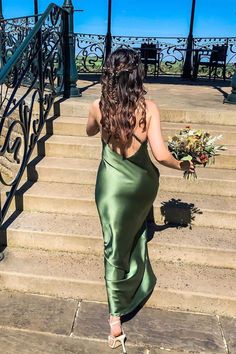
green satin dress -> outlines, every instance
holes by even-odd
[[[121,316],[129,313],[135,309],[142,301],[144,301],[154,288],[157,280],[150,263],[147,246],[147,217],[149,213],[157,194],[159,185],[159,171],[152,162],[149,156],[147,146],[147,141],[141,142],[133,133],[133,135],[140,143],[139,149],[130,157],[126,158],[112,150],[108,144],[102,140],[103,147],[102,152],[102,156],[97,175],[95,193],[95,199],[102,228],[104,243],[104,259],[105,279],[109,309],[109,313],[115,316]]]

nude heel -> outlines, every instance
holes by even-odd
[[[109,335],[108,338],[108,343],[109,347],[113,349],[119,347],[121,345],[122,345],[123,353],[124,354],[128,353],[126,352],[125,343],[126,335],[122,329],[122,334],[116,337],[112,335]],[[112,323],[111,324],[109,320],[108,321],[110,325],[111,326],[115,324],[120,323],[120,321],[116,321]]]

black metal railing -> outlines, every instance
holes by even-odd
[[[125,36],[112,36],[112,50],[120,46],[124,47],[141,48],[141,45],[145,43],[150,44],[155,44],[159,51],[159,75],[182,75],[186,55],[187,37],[147,37]],[[79,73],[101,73],[104,62],[105,46],[106,35],[88,34],[76,33],[76,62]],[[236,37],[211,37],[207,38],[193,38],[193,48],[211,49],[215,45],[228,45],[226,69],[226,75],[229,79],[233,75],[234,69],[234,64],[236,61]],[[199,76],[207,76],[207,68],[201,67],[199,72]],[[154,73],[152,65],[151,65],[148,72],[151,76]],[[221,74],[219,71],[218,75],[220,78]]]
[[[0,186],[1,190],[0,207],[0,225],[2,224],[25,170],[56,97],[61,94],[68,98],[70,91],[70,74],[69,25],[69,14],[67,10],[51,4],[43,14],[39,17],[38,22],[33,24],[31,29],[19,30],[12,38],[8,37],[13,42],[11,54],[0,71]],[[19,23],[14,21],[6,23],[6,27]],[[18,42],[22,38],[21,44]]]
[[[0,20],[0,67],[1,69],[8,59],[13,55],[15,51],[21,44],[33,28],[36,22],[40,15],[34,15],[32,16],[27,16],[14,18],[4,19]]]

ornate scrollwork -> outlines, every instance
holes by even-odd
[[[142,44],[155,44],[157,49],[158,49],[157,54],[159,58],[159,74],[164,75],[181,75],[183,71],[183,67],[186,54],[187,41],[187,37],[146,37],[124,36],[112,36],[112,48],[115,49],[119,47],[131,47],[140,50]],[[84,73],[100,73],[102,70],[104,60],[105,44],[105,35],[85,34],[76,33],[76,40],[77,56],[76,58],[78,71]],[[194,48],[212,49],[213,45],[220,45],[225,44],[228,46],[227,59],[227,77],[231,77],[234,71],[234,64],[236,61],[236,37],[229,38],[194,38],[193,43]],[[202,67],[199,74],[203,76],[207,74],[207,71]],[[154,73],[153,67],[150,65],[148,69],[149,75]],[[217,74],[222,77],[222,72]],[[207,55],[206,58],[210,59]]]
[[[119,47],[123,47],[127,48],[130,47],[139,50],[142,44],[155,44],[158,49],[158,53],[160,61],[160,72],[165,75],[172,74],[178,74],[182,70],[184,55],[179,48],[183,48],[186,44],[186,38],[171,38],[149,37],[116,36],[112,36],[112,46],[113,50]],[[102,70],[104,60],[105,44],[105,35],[83,34],[76,33],[77,65],[79,72],[88,73],[100,73]],[[150,65],[149,73],[153,75],[153,69]]]
[[[50,5],[43,21],[33,34],[27,37],[27,33],[19,31],[21,38],[24,39],[25,46],[22,50],[20,55],[17,56],[13,54],[11,67],[7,72],[4,66],[5,73],[0,76],[1,80],[0,93],[0,179],[1,191],[5,190],[7,192],[3,198],[3,204],[0,210],[0,224],[6,214],[34,148],[46,120],[55,98],[63,89],[63,84],[64,72],[63,68],[64,62],[63,55],[65,46],[64,21],[64,10],[54,5]],[[17,45],[17,41],[14,35],[11,40]]]
[[[26,37],[35,24],[35,16],[29,16],[27,17],[22,17],[10,19],[5,19],[0,21],[0,43],[1,43],[0,47],[1,55],[0,53],[1,61],[1,68],[5,64],[8,59],[12,56],[15,51]]]
[[[95,73],[102,71],[103,62],[104,58],[104,54],[105,36],[103,35],[95,35],[91,34],[87,35],[83,34],[76,34],[76,62],[78,69],[79,67],[79,71],[84,73],[88,72]]]
[[[127,37],[113,36],[113,49],[114,49],[120,46],[123,47],[129,47],[133,48],[137,50],[141,50],[141,44],[154,44],[157,49],[157,60],[159,56],[159,63],[160,67],[159,70],[159,74],[168,75],[180,74],[182,68],[184,57],[183,53],[180,49],[186,45],[186,38],[172,38],[150,37]],[[154,67],[150,65],[148,69],[148,74],[154,74]]]

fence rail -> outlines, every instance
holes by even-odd
[[[143,43],[154,44],[160,49],[160,64],[159,75],[181,75],[182,73],[186,53],[185,49],[187,45],[187,37],[147,37],[125,36],[112,36],[112,50],[116,49],[117,47],[134,48],[140,48]],[[101,73],[104,61],[105,45],[105,35],[89,34],[75,33],[76,49],[76,62],[79,72],[84,73]],[[226,68],[226,77],[230,78],[234,71],[234,65],[236,62],[236,37],[212,37],[204,38],[197,37],[193,39],[193,48],[197,48],[212,49],[213,45],[228,45]],[[207,75],[207,70],[202,66],[199,75],[203,76]],[[150,65],[149,74],[153,74],[153,69]],[[217,76],[221,76],[222,73],[219,71]]]
[[[37,18],[42,15],[33,15],[31,16],[27,16],[0,20],[0,68],[4,66],[7,60],[13,55],[15,51],[21,44],[28,35],[35,25]]]
[[[0,72],[0,193],[0,226],[3,221],[18,187],[25,170],[56,96],[60,93],[65,92],[67,83],[65,67],[69,67],[68,15],[67,11],[51,3],[37,23],[33,23],[33,28],[27,27],[21,29],[18,20],[11,22],[4,22],[5,30],[15,29],[17,35],[7,36],[8,40],[7,44],[8,48],[12,48],[10,57],[4,61],[4,65]],[[8,46],[12,39],[13,45]],[[16,44],[21,41],[20,45]]]

